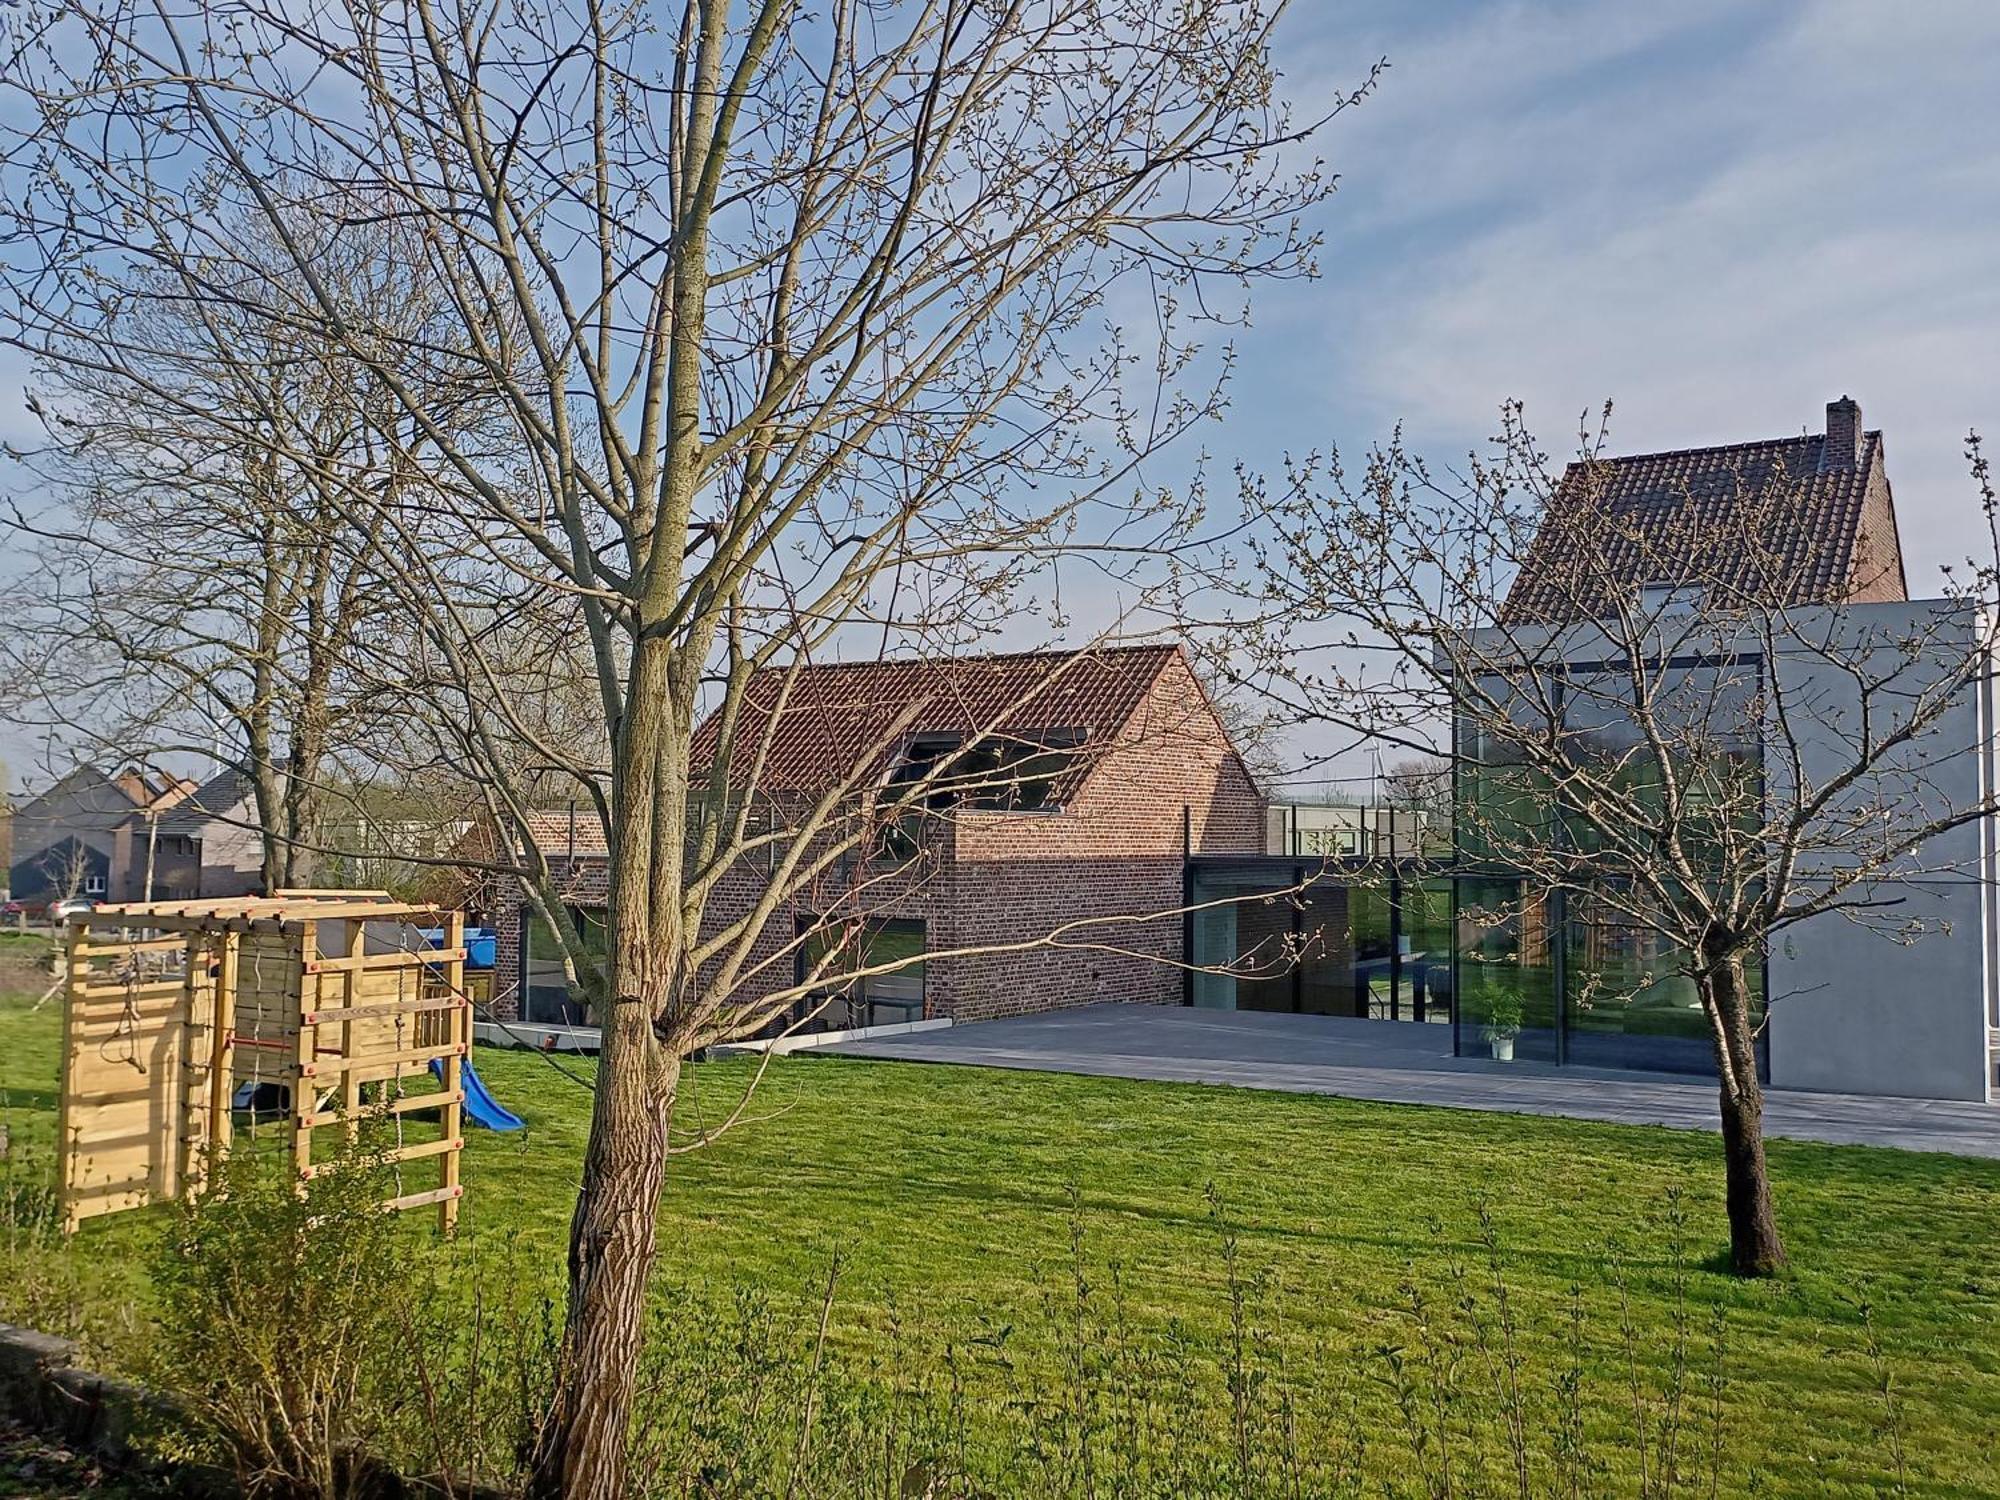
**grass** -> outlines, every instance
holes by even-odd
[[[1545,1384],[1571,1358],[1570,1288],[1580,1286],[1588,1320],[1582,1358],[1599,1395],[1594,1421],[1613,1432],[1628,1377],[1618,1324],[1629,1315],[1639,1362],[1655,1388],[1667,1378],[1676,1332],[1726,1316],[1732,1457],[1779,1493],[1882,1494],[1887,1410],[1860,1305],[1865,1298],[1892,1379],[1913,1494],[1978,1496],[2000,1491],[2000,1162],[1774,1141],[1769,1151],[1794,1271],[1774,1283],[1742,1284],[1719,1271],[1724,1245],[1718,1143],[1696,1134],[1213,1088],[798,1056],[776,1063],[745,1123],[716,1145],[673,1162],[661,1222],[662,1282],[747,1282],[806,1300],[837,1250],[845,1255],[838,1340],[865,1358],[913,1316],[961,1336],[1010,1326],[1031,1343],[1069,1279],[1072,1190],[1093,1266],[1117,1264],[1133,1324],[1217,1344],[1227,1338],[1228,1294],[1203,1190],[1218,1186],[1245,1265],[1270,1272],[1295,1370],[1346,1384],[1379,1447],[1395,1440],[1380,1351],[1411,1343],[1410,1288],[1443,1307],[1455,1298],[1454,1270],[1483,1263],[1478,1211],[1490,1209],[1528,1363]],[[476,1063],[495,1095],[530,1122],[523,1136],[471,1135],[462,1233],[477,1246],[511,1242],[524,1265],[558,1275],[589,1096],[538,1055],[481,1050]],[[54,1003],[32,1014],[23,949],[0,939],[0,1111],[18,1152],[51,1148],[58,1020]],[[86,1226],[80,1272],[101,1320],[114,1329],[142,1313],[148,1292],[136,1268],[160,1221],[150,1210]],[[750,1075],[743,1062],[690,1067],[678,1124],[726,1115]],[[1679,1275],[1665,1204],[1681,1192],[1693,1270]]]

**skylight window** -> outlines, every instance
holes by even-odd
[[[914,737],[889,778],[890,787],[922,788],[923,804],[934,809],[958,807],[992,811],[1033,811],[1056,806],[1060,780],[1075,766],[1083,732],[1065,729],[1016,735],[985,736],[967,748],[961,735],[929,735]]]

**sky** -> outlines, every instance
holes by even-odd
[[[2000,6],[1986,0],[1610,3],[1319,4],[1298,7],[1278,58],[1295,98],[1328,98],[1380,55],[1391,64],[1377,97],[1330,125],[1321,149],[1342,183],[1326,214],[1322,280],[1261,300],[1230,427],[1231,446],[1257,455],[1331,443],[1353,450],[1403,424],[1412,448],[1439,458],[1458,458],[1497,430],[1500,402],[1518,397],[1549,452],[1572,451],[1581,414],[1613,401],[1612,454],[1820,432],[1826,401],[1851,394],[1884,437],[1913,593],[1936,592],[1938,565],[1965,556],[1978,513],[1963,451],[1968,428],[2000,440]]]
[[[1411,448],[1436,460],[1458,459],[1497,430],[1500,403],[1519,397],[1545,447],[1560,455],[1586,410],[1614,401],[1610,453],[1732,442],[1822,430],[1825,402],[1847,393],[1884,434],[1913,593],[1935,592],[1938,566],[1966,554],[1977,512],[1962,450],[1970,427],[2000,438],[2000,5],[1988,0],[1807,0],[1733,5],[1701,0],[1546,0],[1536,3],[1299,0],[1280,33],[1276,59],[1301,114],[1357,85],[1378,56],[1391,64],[1376,97],[1329,125],[1318,147],[1342,183],[1322,215],[1321,279],[1259,292],[1227,420],[1201,437],[1214,459],[1274,470],[1288,451],[1363,448],[1401,423]],[[17,369],[0,363],[0,432],[23,426]],[[21,774],[32,754],[0,725],[0,755]]]

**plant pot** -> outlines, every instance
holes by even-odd
[[[1509,1061],[1513,1059],[1515,1037],[1510,1036],[1494,1036],[1489,1038],[1493,1060]]]

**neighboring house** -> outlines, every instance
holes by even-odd
[[[161,900],[238,896],[262,890],[263,850],[252,778],[230,768],[209,779],[157,817],[157,827],[147,828],[145,818],[128,825],[122,853],[127,884],[146,885],[149,857],[151,868],[150,899]]]
[[[12,820],[13,843],[9,882],[12,898],[34,906],[76,895],[102,900],[139,900],[144,893],[132,884],[130,850],[133,831],[149,814],[162,815],[195,790],[192,780],[130,768],[112,775],[85,764],[74,769],[46,790],[16,804]]]
[[[982,790],[926,798],[908,850],[869,856],[886,866],[867,879],[867,911],[854,912],[850,864],[787,903],[760,938],[759,953],[773,961],[747,992],[765,994],[802,981],[810,948],[795,941],[823,918],[865,917],[870,954],[902,956],[1025,944],[1013,950],[936,957],[854,987],[824,1007],[821,1024],[866,1024],[923,1017],[984,1018],[1115,1000],[1167,1004],[1186,1000],[1184,894],[1193,858],[1262,853],[1265,804],[1180,648],[1146,645],[1087,653],[1039,652],[948,661],[891,661],[808,667],[791,676],[758,779],[759,792],[779,805],[826,790],[871,755],[881,725],[918,701],[926,708],[863,778],[871,794],[925,781],[925,767],[952,763],[1003,766]],[[494,918],[499,931],[498,1010],[533,1020],[582,1020],[540,921],[525,919],[519,896],[501,895]],[[535,842],[566,882],[587,936],[601,936],[606,856],[594,814],[539,813]],[[754,863],[742,864],[720,885],[711,907],[714,920],[748,911],[763,886]],[[1095,917],[1115,919],[1059,949],[1032,945],[1061,925]],[[775,672],[749,685],[746,713],[775,712],[782,678]],[[696,735],[696,757],[714,756],[714,723]],[[921,873],[902,880],[896,860]]]
[[[1821,781],[1842,760],[1838,738],[1860,717],[1858,689],[1840,663],[1931,636],[1940,649],[1909,664],[1902,686],[1914,692],[1962,659],[1976,624],[1970,607],[1950,600],[1908,600],[1881,433],[1863,430],[1858,406],[1845,398],[1829,405],[1824,435],[1614,459],[1570,470],[1489,639],[1496,652],[1519,652],[1555,677],[1565,725],[1580,735],[1616,735],[1621,727],[1584,683],[1623,675],[1622,661],[1604,661],[1614,602],[1578,590],[1620,586],[1646,620],[1701,620],[1703,588],[1733,592],[1782,623],[1763,641],[1723,623],[1712,638],[1685,626],[1674,638],[1715,642],[1701,652],[1682,650],[1657,670],[1683,675],[1696,692],[1726,692],[1722,670],[1762,684],[1766,719],[1748,715],[1740,747],[1773,797],[1789,786],[1768,703],[1813,704],[1811,717],[1785,723],[1808,777]],[[1983,1101],[1993,1075],[1988,1036],[1995,1013],[1989,828],[1977,821],[1935,838],[1924,854],[1925,880],[1898,886],[1893,898],[1944,929],[1903,945],[1833,912],[1793,927],[1751,980],[1771,1002],[1761,1058],[1773,1086]],[[1699,999],[1660,936],[1625,918],[1593,914],[1582,898],[1536,893],[1506,872],[1507,847],[1474,847],[1465,830],[1504,821],[1461,815],[1455,896],[1460,962],[1458,1050],[1480,1047],[1481,986],[1504,988],[1524,1014],[1517,1055],[1547,1062],[1713,1073],[1713,1053]],[[1993,775],[1990,689],[1955,704],[1921,757],[1920,793],[1964,808],[1978,805]],[[1507,809],[1509,748],[1464,742],[1458,806]],[[1757,490],[1793,496],[1762,531],[1762,551],[1741,547],[1741,531],[1714,524],[1716,511]],[[1566,568],[1572,549],[1608,545],[1610,564]],[[1737,537],[1738,552],[1718,555],[1716,535]]]

